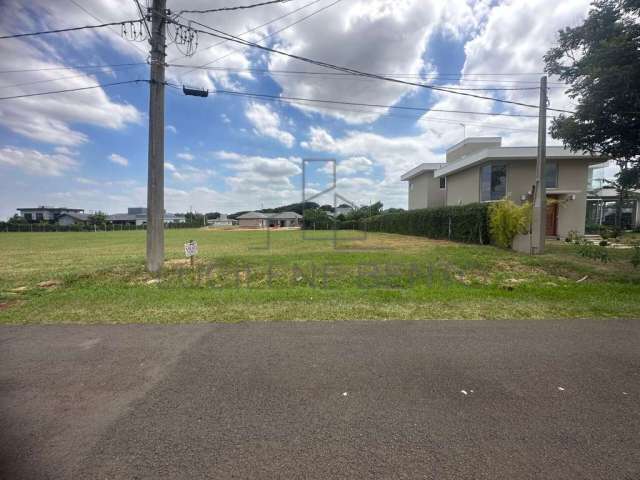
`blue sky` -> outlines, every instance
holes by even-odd
[[[382,200],[386,207],[406,207],[406,186],[398,177],[421,162],[443,161],[443,151],[466,135],[503,136],[503,144],[534,144],[536,120],[524,117],[504,118],[436,112],[393,111],[360,107],[327,108],[317,104],[290,104],[219,94],[203,98],[184,96],[180,90],[166,88],[165,199],[167,211],[233,211],[270,207],[301,200],[301,158],[337,159],[339,193],[361,204]],[[587,0],[556,2],[546,0],[499,2],[453,0],[440,2],[418,1],[294,0],[279,5],[211,14],[184,14],[182,21],[193,19],[237,35],[269,22],[267,26],[245,34],[242,38],[303,56],[374,73],[392,74],[411,80],[462,88],[534,87],[542,70],[542,56],[553,42],[558,29],[581,22],[588,9]],[[146,204],[146,189],[148,84],[141,83],[44,96],[0,101],[0,218],[11,216],[17,207],[45,204],[114,212]],[[437,109],[536,113],[529,109],[369,79],[330,75],[322,69],[285,57],[227,43],[219,44],[219,40],[200,34],[197,54],[184,58],[173,44],[168,46],[168,64],[200,66],[210,62],[213,70],[167,67],[167,81],[180,85],[276,95]],[[78,66],[144,62],[146,43],[124,40],[117,27],[3,41],[0,70],[32,70],[0,74],[0,97],[148,78],[148,65],[93,69]],[[22,2],[7,1],[0,29],[5,34],[137,18],[133,1],[73,0]],[[245,1],[168,0],[173,11],[252,3]],[[477,93],[537,104],[536,90],[486,91]],[[572,106],[562,87],[551,82],[551,104],[558,108]],[[307,175],[309,192],[322,190],[329,178],[321,170]]]

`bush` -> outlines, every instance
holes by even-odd
[[[488,211],[489,205],[484,203],[476,203],[462,206],[454,206],[426,209],[420,209],[403,212],[383,214],[362,219],[357,223],[357,228],[368,231],[392,233],[421,236],[437,239],[448,239],[461,242],[485,244],[490,242],[488,223]],[[353,224],[346,222],[341,222],[340,228],[353,228]]]
[[[606,247],[596,245],[584,239],[579,245],[578,243],[577,251],[578,255],[583,257],[592,259],[599,260],[604,263],[609,262],[609,253]]]
[[[640,267],[640,245],[638,244],[633,245],[633,250],[631,258],[631,264],[632,264],[634,268],[636,268]]]
[[[510,248],[514,239],[517,234],[523,234],[527,233],[531,219],[531,204],[526,203],[521,206],[516,205],[513,201],[505,199],[494,203],[489,208],[489,220],[491,237],[497,245],[506,248]]]
[[[608,241],[606,240],[601,240],[599,243],[599,244],[601,247],[605,247],[608,246]]]

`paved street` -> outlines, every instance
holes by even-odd
[[[0,479],[99,478],[103,479],[288,478],[330,479],[345,478],[496,479],[500,478],[607,479],[640,479],[640,321],[432,321],[418,322],[255,323],[170,326],[59,326],[0,327]]]

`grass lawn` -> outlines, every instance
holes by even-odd
[[[545,255],[532,257],[487,246],[468,245],[391,234],[369,234],[364,241],[359,232],[339,232],[338,249],[326,238],[331,232],[305,232],[309,239],[303,240],[301,231],[259,232],[192,230],[166,230],[166,268],[157,279],[144,272],[145,232],[0,233],[0,323],[115,323],[148,322],[160,323],[259,320],[281,320],[503,318],[595,318],[640,317],[640,270],[634,270],[630,263],[631,250],[610,250],[611,262],[605,264],[578,256],[575,247],[561,243],[550,245]],[[195,271],[190,269],[183,252],[183,243],[192,238],[200,245]]]

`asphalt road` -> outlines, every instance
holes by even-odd
[[[260,323],[165,326],[58,326],[0,327],[0,479],[98,478],[103,479],[295,478],[316,479],[401,478],[440,479],[640,479],[640,321],[433,321],[419,322]]]

